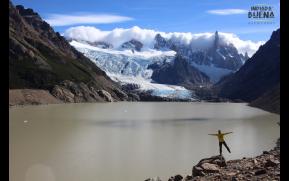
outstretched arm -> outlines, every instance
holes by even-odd
[[[234,132],[226,132],[228,133],[224,133],[224,135],[230,134]]]
[[[217,136],[219,134],[209,134],[207,135]]]

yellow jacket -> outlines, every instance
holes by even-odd
[[[210,134],[208,135],[217,136],[219,141],[220,142],[224,142],[224,135],[226,135],[231,133],[233,132],[228,132],[226,133],[222,133],[218,134],[220,133],[216,134]]]

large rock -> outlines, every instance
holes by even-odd
[[[209,163],[203,163],[201,166],[201,167],[205,173],[216,173],[220,171],[220,167],[218,165]]]
[[[176,176],[172,176],[171,179],[170,177],[168,181],[182,181],[183,179],[184,178],[180,175],[174,175]]]
[[[224,157],[222,156],[212,156],[214,157],[207,158],[200,160],[198,164],[193,167],[192,174],[194,176],[204,176],[210,173],[218,173],[220,170],[220,168],[226,166],[226,162]]]

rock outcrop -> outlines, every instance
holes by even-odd
[[[51,89],[51,94],[60,100],[64,102],[70,103],[77,102],[75,103],[84,102],[101,102],[103,101],[112,102],[120,100],[129,100],[133,101],[135,100],[133,96],[133,94],[129,99],[129,96],[124,92],[117,88],[113,89],[109,92],[103,89],[95,89],[95,87],[82,83],[77,83],[67,80],[66,80],[53,87],[52,91]]]
[[[140,42],[134,39],[131,40],[122,44],[121,47],[121,48],[126,49],[131,49],[132,51],[136,50],[137,51],[141,51],[141,49],[143,46],[144,45]]]
[[[192,174],[194,177],[199,176],[204,176],[211,173],[219,173],[221,167],[225,167],[226,166],[226,162],[224,157],[222,156],[213,156],[213,157],[202,159],[197,165],[193,167]]]
[[[170,84],[175,85],[188,86],[205,85],[210,83],[209,77],[194,67],[189,65],[188,61],[180,55],[177,55],[173,62],[167,63],[162,64],[164,65],[158,65],[160,66],[154,65],[153,65],[149,67],[153,69],[152,79],[156,82],[164,84]]]

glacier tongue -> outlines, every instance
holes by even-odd
[[[108,77],[109,76],[115,81],[120,83],[121,84],[137,84],[140,86],[140,90],[148,91],[152,91],[152,95],[163,97],[177,98],[184,99],[189,99],[193,97],[193,92],[184,88],[185,87],[180,86],[164,84],[160,84],[151,82],[151,79],[146,79],[142,77],[138,76],[137,77],[122,75],[116,74],[112,74],[108,73]]]
[[[181,86],[169,85],[163,84],[153,83],[151,79],[152,71],[151,69],[147,69],[148,65],[157,62],[168,62],[172,61],[175,57],[176,51],[160,51],[151,49],[143,50],[140,52],[128,50],[122,50],[122,51],[111,49],[104,49],[75,41],[71,41],[70,44],[90,59],[99,67],[106,72],[109,77],[113,80],[122,84],[134,83],[139,85],[141,90],[148,91],[148,90],[152,91],[152,94],[156,96],[166,97],[177,98],[185,99],[192,98],[192,92],[188,90]]]

